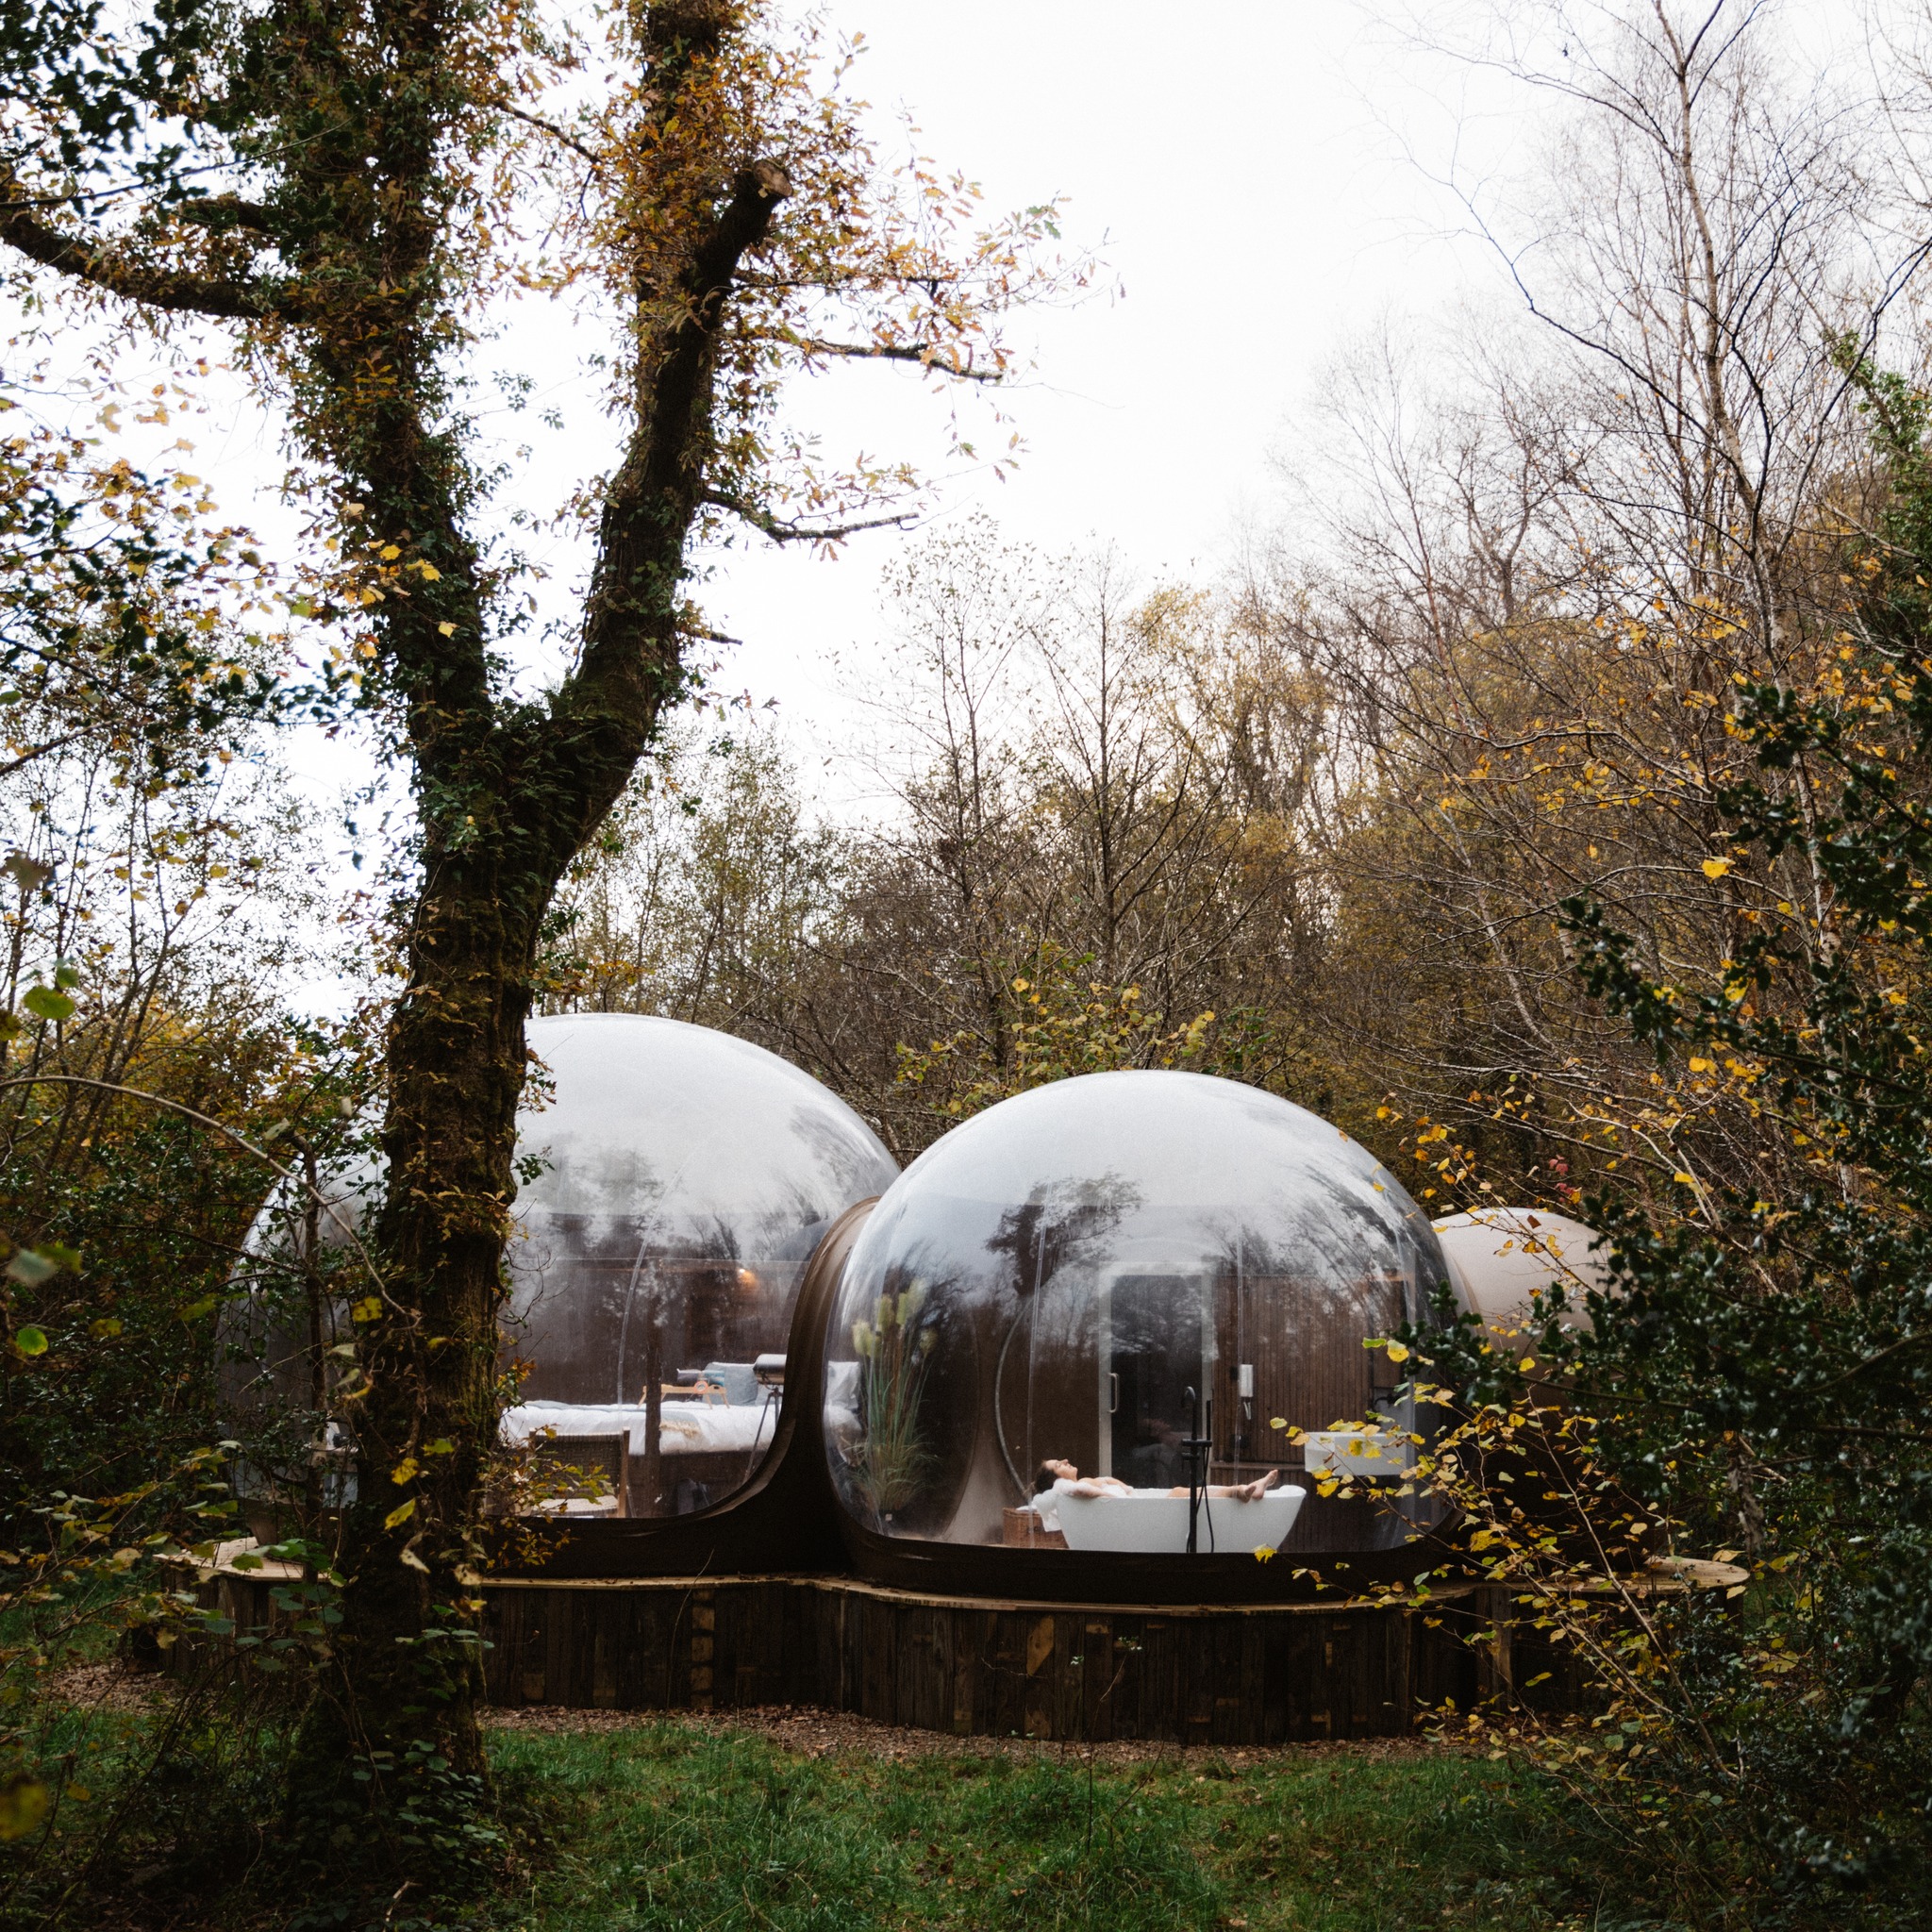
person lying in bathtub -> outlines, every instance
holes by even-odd
[[[1191,1494],[1187,1485],[1178,1485],[1162,1491],[1137,1491],[1133,1487],[1112,1476],[1081,1477],[1076,1466],[1061,1457],[1043,1460],[1034,1481],[1036,1499],[1043,1492],[1089,1497],[1129,1496],[1139,1493],[1161,1493],[1181,1498]],[[1199,1491],[1213,1499],[1254,1502],[1280,1482],[1280,1470],[1274,1469],[1248,1482],[1235,1485],[1207,1485]]]

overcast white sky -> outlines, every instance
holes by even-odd
[[[1093,247],[1108,266],[1101,291],[1084,305],[1022,325],[1036,360],[1028,384],[1007,399],[1027,447],[1009,480],[975,479],[949,493],[947,515],[985,508],[1013,536],[1053,547],[1110,539],[1144,573],[1214,574],[1245,520],[1277,512],[1269,458],[1286,416],[1328,355],[1387,305],[1427,308],[1484,267],[1478,251],[1435,242],[1454,214],[1403,153],[1386,120],[1412,126],[1417,102],[1389,69],[1389,38],[1355,8],[1306,0],[1217,0],[1190,8],[1100,0],[985,0],[964,11],[907,0],[839,0],[826,12],[838,28],[867,37],[858,86],[881,111],[903,105],[918,118],[926,153],[980,179],[994,208],[1066,196],[1068,240]],[[708,598],[721,628],[745,641],[726,664],[730,682],[778,699],[797,742],[834,748],[846,714],[845,679],[863,671],[846,648],[875,634],[878,563],[903,538],[862,537],[832,563],[764,547],[724,558]],[[915,458],[937,447],[935,413],[910,381],[854,368],[812,407],[829,434]]]
[[[824,13],[840,30],[867,37],[857,85],[881,109],[903,105],[918,118],[926,153],[980,179],[993,207],[1066,196],[1069,238],[1097,249],[1123,292],[1039,319],[1032,385],[1009,398],[1028,448],[1014,477],[954,491],[948,514],[984,508],[1012,535],[1053,547],[1110,539],[1142,573],[1213,576],[1226,565],[1244,523],[1265,527],[1289,510],[1269,458],[1326,362],[1384,312],[1423,318],[1455,301],[1512,305],[1497,263],[1430,175],[1454,165],[1459,181],[1503,180],[1545,153],[1536,124],[1555,111],[1526,90],[1409,50],[1392,23],[1424,11],[1452,30],[1494,15],[1478,0],[1199,0],[1190,8],[1142,0],[981,0],[962,10],[914,0],[833,0]],[[720,628],[745,641],[726,664],[726,681],[778,699],[794,742],[836,758],[877,622],[877,565],[904,538],[862,537],[833,564],[763,548],[725,558],[708,596]],[[915,458],[935,446],[931,414],[911,386],[863,369],[843,372],[818,407],[829,436]],[[1778,25],[1799,76],[1828,68],[1854,88],[1864,71],[1865,9],[1854,0],[1785,0]]]
[[[1149,0],[979,0],[964,10],[918,0],[830,0],[820,9],[835,32],[866,39],[853,87],[876,108],[887,151],[901,109],[916,119],[923,153],[982,182],[990,210],[1064,197],[1068,243],[1091,249],[1106,266],[1090,301],[1020,323],[1032,371],[1004,400],[1027,445],[1008,481],[971,477],[943,496],[941,519],[988,510],[1009,537],[1051,548],[1110,541],[1144,579],[1173,573],[1210,581],[1225,568],[1246,525],[1264,529],[1290,510],[1269,459],[1327,362],[1386,312],[1424,317],[1456,300],[1508,303],[1496,264],[1431,177],[1457,148],[1461,178],[1519,174],[1537,148],[1532,97],[1409,52],[1390,24],[1423,5],[1474,21],[1492,15],[1483,0],[1202,0],[1186,10]],[[701,594],[715,626],[743,642],[726,654],[719,684],[772,700],[817,792],[834,808],[856,804],[868,781],[853,744],[870,726],[851,700],[876,662],[879,568],[915,538],[885,531],[856,539],[834,562],[755,541],[718,556]],[[542,513],[604,460],[609,431],[582,357],[607,344],[532,302],[502,347],[541,377],[536,404],[562,408],[564,433],[545,433],[529,411],[491,421],[507,455],[527,438],[537,448],[502,494]],[[909,372],[847,366],[803,387],[799,401],[831,452],[937,460],[943,453],[943,407]],[[194,431],[225,511],[271,532],[281,520],[268,497],[280,465],[274,426],[245,404]],[[1861,10],[1849,0],[1788,0],[1782,10],[1806,65],[1857,59]],[[312,741],[296,747],[297,768],[322,791],[359,775],[353,747]],[[567,619],[566,583],[584,559],[558,541],[548,608]]]

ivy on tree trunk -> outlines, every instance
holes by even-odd
[[[901,363],[936,384],[996,383],[1008,366],[996,325],[1014,305],[1076,289],[1086,270],[1058,259],[1051,206],[976,229],[971,184],[877,165],[837,86],[841,58],[768,28],[753,0],[668,0],[616,10],[602,47],[568,41],[532,10],[460,0],[270,0],[239,12],[172,0],[107,42],[99,8],[42,2],[0,26],[0,89],[15,137],[0,153],[0,234],[25,266],[164,332],[172,316],[229,327],[266,398],[284,407],[302,487],[332,541],[294,614],[332,626],[332,687],[408,771],[414,809],[414,891],[400,919],[401,991],[386,1037],[385,1192],[375,1227],[384,1288],[357,1307],[358,1359],[346,1384],[358,1484],[343,1534],[341,1641],[300,1742],[293,1811],[325,1854],[435,1879],[488,1841],[473,1524],[496,1421],[499,1315],[536,942],[558,880],[625,789],[665,711],[689,690],[692,541],[732,518],[774,540],[830,545],[858,528],[904,521],[917,486],[903,466],[820,473],[776,425],[784,376],[852,357]],[[595,548],[575,656],[541,701],[511,694],[501,659],[519,588],[477,535],[477,512],[495,485],[474,458],[464,360],[491,291],[511,281],[554,291],[595,285],[620,324],[612,400],[624,429],[620,460],[592,492]],[[556,106],[557,82],[593,69],[597,106]]]

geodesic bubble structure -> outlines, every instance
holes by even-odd
[[[827,1326],[824,1437],[830,1473],[844,1509],[858,1528],[891,1540],[1179,1553],[1280,1546],[1393,1548],[1434,1519],[1423,1499],[1376,1508],[1367,1491],[1397,1491],[1430,1424],[1388,1351],[1365,1347],[1406,1323],[1427,1324],[1446,1267],[1427,1217],[1368,1151],[1321,1117],[1257,1089],[1186,1072],[1108,1073],[1061,1081],[1007,1100],[949,1132],[891,1185],[856,1241]],[[1302,1490],[1300,1511],[1229,1492],[1271,1481],[1276,1491]],[[1353,1500],[1328,1502],[1329,1476],[1352,1476]]]
[[[506,1260],[511,1288],[503,1321],[505,1360],[520,1373],[519,1402],[504,1416],[504,1436],[575,1464],[572,1444],[592,1442],[610,1481],[592,1513],[658,1516],[691,1512],[722,1501],[754,1476],[774,1441],[792,1310],[807,1263],[824,1230],[848,1206],[889,1186],[897,1168],[870,1127],[828,1089],[783,1058],[730,1035],[666,1019],[633,1015],[566,1015],[531,1020],[528,1041],[541,1062],[527,1089],[517,1139],[521,1181]],[[329,1349],[350,1331],[343,1298],[360,1291],[332,1215],[318,1224],[332,1290],[305,1311],[302,1258],[310,1236],[304,1211],[286,1188],[269,1204],[251,1241],[263,1288],[241,1301],[226,1325],[230,1412],[293,1407],[316,1454],[331,1455],[342,1424],[326,1423]],[[376,1171],[371,1166],[332,1175],[323,1189],[356,1224]]]

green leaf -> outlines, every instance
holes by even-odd
[[[33,986],[22,996],[22,1005],[32,1014],[44,1021],[59,1022],[70,1018],[75,1010],[75,1002],[65,993],[42,986]]]
[[[48,1339],[39,1326],[27,1325],[17,1329],[14,1339],[16,1348],[24,1356],[32,1357],[43,1355],[48,1349]]]

